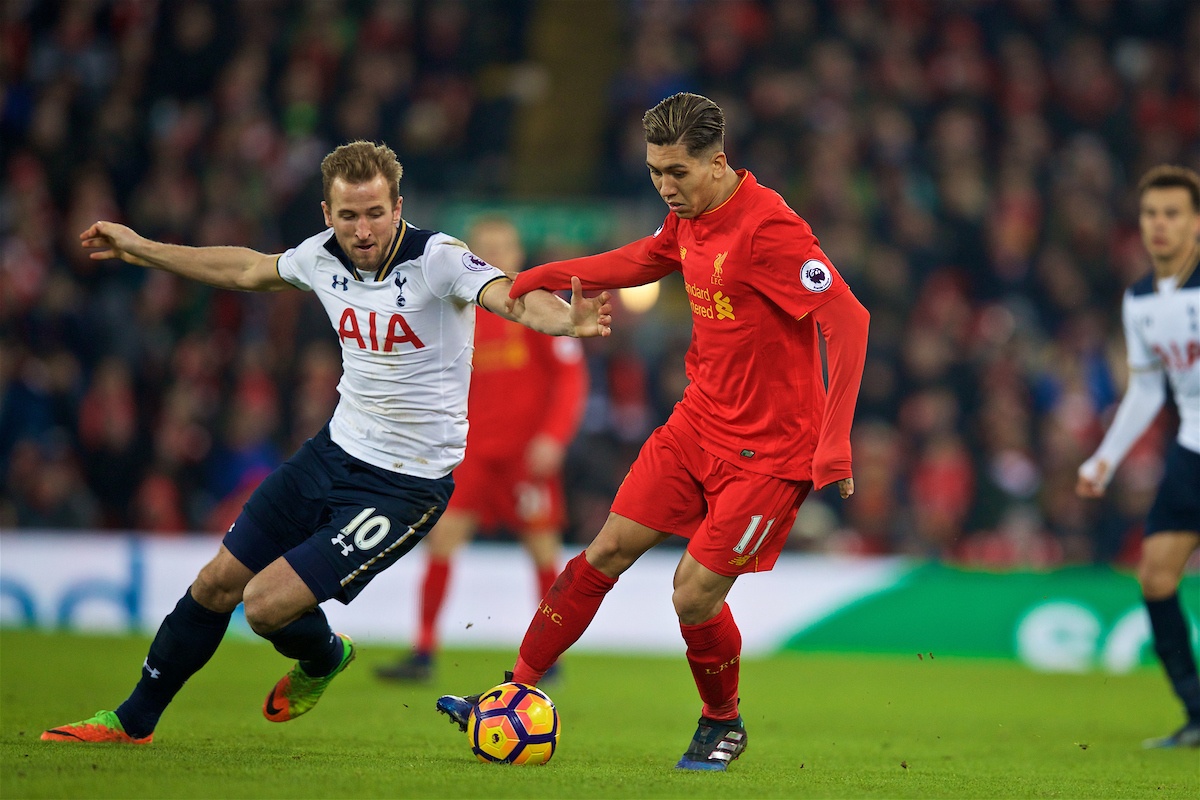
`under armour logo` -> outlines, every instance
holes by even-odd
[[[344,291],[348,291],[348,277],[334,275],[332,278],[332,288],[340,288]]]
[[[150,667],[148,661],[148,656],[144,662],[143,667],[148,673],[152,679],[156,679],[161,675],[160,670]]]
[[[342,547],[342,556],[346,556],[355,550],[354,546],[346,543],[345,540],[347,534],[344,530],[336,536],[331,538],[331,543],[336,544]]]

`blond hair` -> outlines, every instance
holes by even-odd
[[[722,148],[724,141],[725,120],[722,110],[712,100],[697,94],[681,92],[664,99],[644,114],[643,125],[646,143],[664,146],[683,144],[688,155],[694,157]]]
[[[360,140],[339,146],[325,157],[321,164],[323,187],[323,196],[326,202],[330,201],[331,187],[335,179],[340,178],[351,184],[366,183],[381,175],[388,181],[393,205],[399,198],[399,184],[404,171],[394,151],[386,145]]]

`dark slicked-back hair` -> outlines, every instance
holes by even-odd
[[[1158,165],[1147,171],[1138,183],[1138,197],[1141,198],[1148,189],[1157,188],[1184,188],[1189,192],[1192,205],[1194,211],[1200,212],[1200,176],[1194,171],[1186,167],[1171,165]]]
[[[664,146],[683,144],[689,156],[696,157],[723,147],[724,140],[725,120],[722,110],[711,99],[692,93],[677,93],[663,100],[645,114],[643,120],[645,139],[648,144]]]
[[[386,145],[359,140],[338,147],[324,158],[321,164],[324,200],[329,203],[331,187],[335,179],[341,178],[350,184],[367,183],[380,174],[388,181],[393,204],[398,200],[400,180],[403,174],[403,168],[393,150]]]

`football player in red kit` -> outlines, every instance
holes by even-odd
[[[698,728],[677,769],[722,770],[746,748],[747,734],[739,708],[738,684],[741,636],[725,597],[739,575],[773,568],[800,506],[811,489],[836,483],[843,499],[853,494],[850,430],[865,358],[869,315],[825,255],[807,223],[749,172],[730,168],[723,150],[724,116],[718,105],[699,95],[681,92],[662,101],[643,117],[650,180],[671,211],[655,234],[607,253],[547,264],[520,274],[510,292],[516,306],[534,288],[561,289],[577,274],[585,288],[619,288],[651,283],[674,271],[682,272],[692,311],[692,340],[686,357],[687,389],[667,421],[646,442],[615,497],[608,520],[584,553],[570,561],[545,597],[525,634],[513,672],[514,681],[533,685],[584,632],[616,579],[645,552],[674,534],[689,540],[675,573],[673,599],[692,672],[703,704]],[[449,695],[438,699],[438,709],[463,726],[476,698]],[[824,338],[828,360],[828,388],[824,382],[818,336]]]
[[[587,375],[582,346],[577,341],[545,336],[493,314],[477,314],[469,401],[470,424],[464,461],[454,470],[455,490],[444,514],[425,539],[427,561],[421,587],[418,629],[412,653],[398,662],[378,667],[375,674],[386,680],[415,681],[431,679],[438,644],[437,625],[451,579],[453,556],[482,528],[503,527],[518,535],[535,565],[538,601],[543,598],[557,577],[566,510],[562,480],[563,461],[583,414],[587,388]],[[472,224],[467,242],[477,255],[508,274],[517,274],[526,263],[518,230],[509,220],[498,216],[481,218]]]

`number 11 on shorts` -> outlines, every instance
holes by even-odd
[[[775,520],[774,518],[768,521],[762,533],[754,544],[753,548],[747,553],[746,548],[753,537],[762,520],[762,515],[754,515],[737,545],[733,548],[734,552],[740,555],[751,556],[756,554],[769,534]]]

